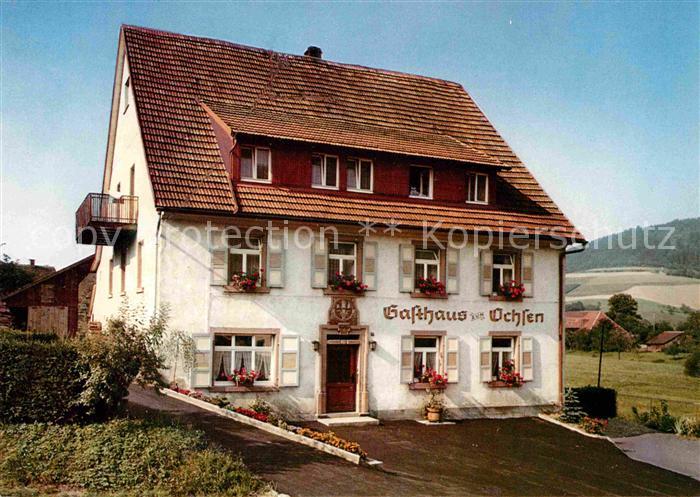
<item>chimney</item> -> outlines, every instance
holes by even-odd
[[[314,46],[309,46],[304,53],[304,55],[310,57],[320,59],[322,59],[322,52],[321,48]]]
[[[35,259],[29,259],[30,266],[33,267],[35,266],[35,261],[36,263]]]

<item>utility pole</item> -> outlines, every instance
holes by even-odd
[[[602,321],[600,325],[600,333],[599,356],[599,362],[597,382],[597,387],[600,388],[601,384],[602,363],[603,355],[604,343],[604,339],[605,331],[607,327],[607,321]]]

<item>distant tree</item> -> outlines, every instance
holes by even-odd
[[[684,342],[688,342],[687,344],[689,347],[696,346],[700,347],[700,311],[694,311],[689,313],[686,319],[676,327],[677,329],[685,332]]]
[[[662,320],[654,323],[654,336],[659,333],[665,331],[671,331],[675,329],[673,324],[670,322],[666,320]]]
[[[0,261],[0,296],[13,291],[31,282],[33,279],[32,273],[24,268],[16,261],[11,259],[7,254],[3,254],[2,258]]]
[[[608,301],[608,315],[612,320],[617,322],[619,316],[630,316],[641,320],[641,317],[638,313],[638,305],[636,300],[629,294],[620,293],[611,296]]]
[[[583,302],[579,301],[575,301],[575,302],[568,303],[565,307],[566,311],[584,311],[585,309]]]

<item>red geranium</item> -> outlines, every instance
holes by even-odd
[[[507,282],[499,287],[499,293],[503,296],[510,300],[514,300],[520,298],[524,294],[525,288],[523,284],[518,282],[514,280],[510,280],[512,281]]]
[[[418,277],[418,290],[422,293],[426,295],[438,295],[442,296],[446,295],[446,289],[445,285],[432,276],[427,277],[429,278]]]
[[[339,273],[335,273],[329,284],[330,288],[335,291],[340,290],[348,291],[360,294],[367,290],[368,286],[364,284],[353,275],[346,275]]]
[[[524,381],[523,377],[515,370],[515,364],[513,360],[507,360],[502,367],[499,372],[499,380],[504,382],[507,386],[511,386],[516,387],[522,385]]]
[[[442,387],[446,385],[447,381],[447,374],[442,374],[438,373],[435,369],[431,368],[426,368],[422,374],[420,380],[421,383],[429,383],[433,387]]]

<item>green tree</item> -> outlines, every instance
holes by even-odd
[[[629,294],[620,293],[611,296],[608,301],[608,310],[607,315],[614,321],[618,322],[618,317],[625,316],[633,317],[637,319],[642,319],[638,312],[638,305],[636,300]]]
[[[566,311],[584,311],[585,309],[583,302],[579,301],[574,301],[576,302],[567,303],[565,307]]]
[[[0,262],[0,296],[13,291],[31,282],[33,279],[32,273],[23,268],[18,262],[11,259],[7,254],[3,254],[2,259]]]

